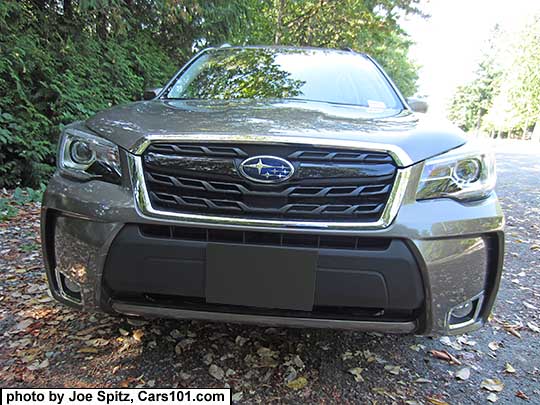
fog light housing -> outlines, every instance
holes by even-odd
[[[466,326],[475,322],[478,316],[480,311],[483,298],[483,294],[479,294],[481,295],[476,296],[471,299],[464,302],[454,307],[449,311],[448,320],[448,328],[453,329],[460,328]]]
[[[72,302],[78,304],[82,304],[81,288],[80,284],[75,281],[61,272],[56,271],[56,275],[58,290],[59,294],[65,299]]]

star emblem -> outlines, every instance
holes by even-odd
[[[286,180],[291,177],[294,172],[294,168],[291,163],[279,157],[269,156],[255,156],[244,161],[239,165],[240,174],[252,181],[267,183],[277,183]]]
[[[255,164],[249,165],[245,165],[245,167],[249,168],[253,168],[257,169],[259,174],[263,173],[262,172],[262,169],[267,168],[272,168],[272,166],[264,164],[262,161],[263,160],[259,158],[258,162]]]

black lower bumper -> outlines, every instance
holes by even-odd
[[[162,226],[143,227],[136,225],[126,225],[112,243],[105,265],[103,283],[107,295],[111,301],[120,301],[141,305],[161,306],[181,310],[206,311],[265,316],[289,316],[306,318],[370,320],[409,321],[418,319],[424,300],[424,289],[420,270],[412,253],[404,241],[397,239],[364,239],[355,237],[323,238],[297,238],[293,235],[235,231],[215,233],[205,229]],[[207,264],[208,246],[213,243],[234,245],[237,252],[244,247],[256,245],[284,249],[316,249],[317,255],[313,307],[310,311],[301,311],[238,305],[226,305],[207,302]]]

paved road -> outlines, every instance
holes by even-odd
[[[489,378],[500,380],[504,386],[496,395],[497,403],[540,403],[540,334],[536,328],[540,323],[540,189],[540,150],[524,145],[498,144],[499,174],[498,191],[507,216],[507,242],[506,269],[497,306],[490,324],[480,331],[458,338],[435,339],[411,336],[395,336],[322,330],[280,329],[199,322],[156,320],[142,324],[99,314],[82,314],[52,302],[46,292],[38,247],[38,206],[29,204],[14,221],[0,224],[0,268],[2,276],[0,287],[0,386],[159,387],[231,387],[235,398],[243,402],[331,403],[430,404],[486,403],[489,391],[481,388],[481,382]],[[430,349],[446,350],[454,355],[463,365],[451,365],[430,355]],[[362,368],[358,381],[348,370]],[[456,379],[456,373],[467,377],[465,367],[471,375],[464,380]]]

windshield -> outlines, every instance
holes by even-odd
[[[167,98],[184,99],[224,100],[235,99],[294,99],[363,106],[380,109],[403,109],[402,104],[386,79],[371,61],[362,55],[343,51],[260,48],[225,48],[205,52],[188,67],[168,91]]]

